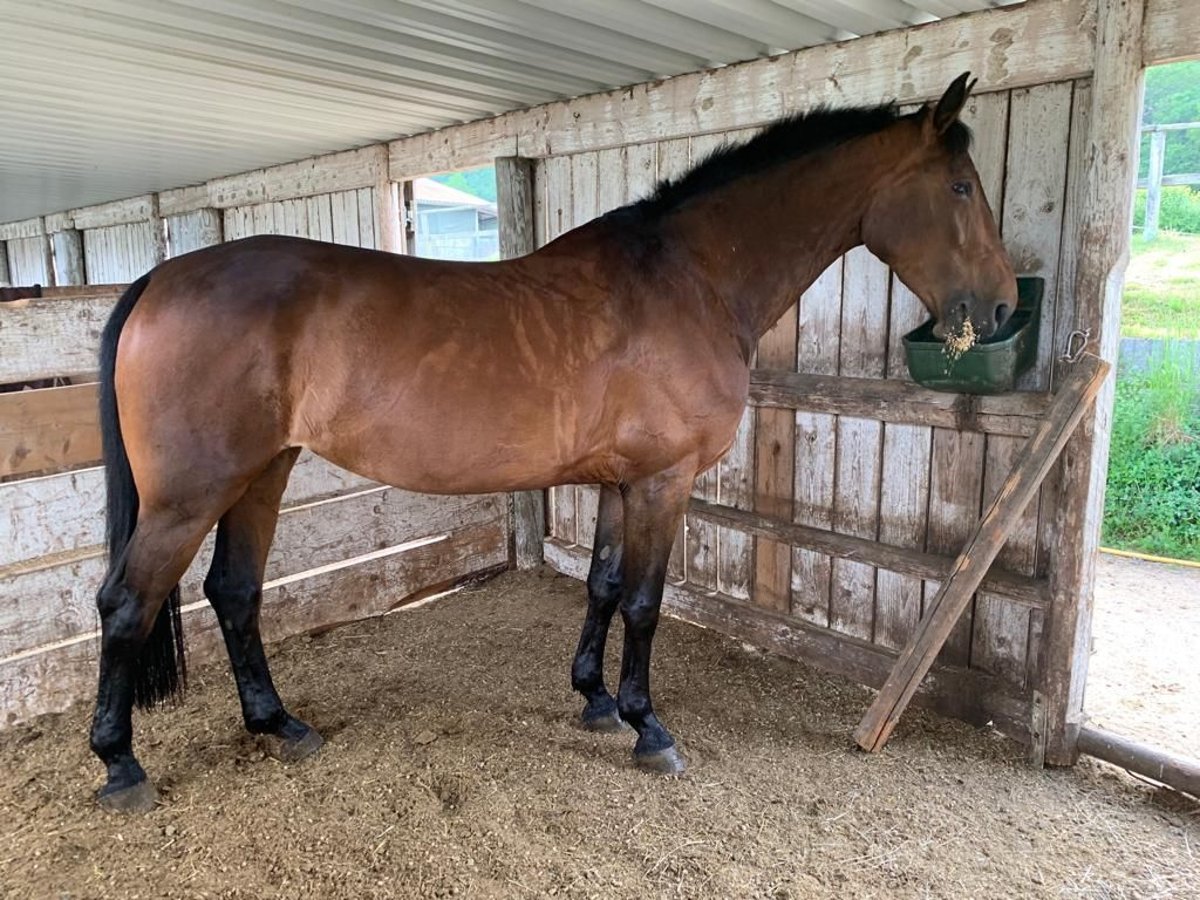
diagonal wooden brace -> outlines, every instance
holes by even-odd
[[[1074,363],[1051,404],[1044,421],[1023,448],[990,508],[981,520],[922,619],[854,735],[859,746],[872,753],[881,750],[962,613],[980,585],[1014,527],[1097,394],[1110,369],[1110,364],[1088,353]]]

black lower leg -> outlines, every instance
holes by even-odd
[[[652,643],[658,620],[662,589],[648,585],[632,594],[621,606],[625,629],[625,638],[618,703],[620,715],[636,729],[639,736],[633,753],[639,757],[660,752],[674,746],[674,739],[654,714],[649,687],[649,674]]]
[[[584,726],[594,730],[608,731],[622,728],[616,702],[605,686],[603,673],[604,657],[608,632],[620,598],[622,549],[621,520],[621,496],[615,487],[606,485],[601,487],[593,554],[587,583],[588,593],[588,608],[572,667],[572,686],[585,697],[586,705],[581,716]]]
[[[238,689],[245,726],[252,734],[275,736],[285,741],[298,741],[308,733],[309,726],[288,714],[272,681],[259,630],[259,615],[262,593],[256,578],[239,578],[238,573],[223,569],[219,572],[214,561],[214,570],[205,581],[204,589],[218,617]]]
[[[105,584],[98,599],[102,630],[98,699],[90,734],[90,747],[107,767],[107,781],[101,792],[101,797],[122,791],[146,781],[146,774],[132,752],[132,710],[138,653],[145,638],[142,613],[138,599],[132,590],[120,584]]]

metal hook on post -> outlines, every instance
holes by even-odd
[[[1077,330],[1070,333],[1067,340],[1066,348],[1060,359],[1068,363],[1075,363],[1083,355],[1090,340],[1090,328],[1082,331]]]

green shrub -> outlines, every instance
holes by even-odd
[[[1200,560],[1200,377],[1190,353],[1173,352],[1168,344],[1165,354],[1148,371],[1121,373],[1117,383],[1103,538],[1109,546],[1183,559]]]
[[[1169,186],[1163,188],[1160,205],[1159,228],[1163,230],[1194,234],[1200,234],[1200,193],[1191,186]],[[1134,212],[1134,225],[1139,228],[1145,223],[1146,189],[1139,189],[1136,194]]]

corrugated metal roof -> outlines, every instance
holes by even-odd
[[[0,0],[0,222],[131,196],[485,117],[499,112],[999,5],[1017,0],[403,0]]]

